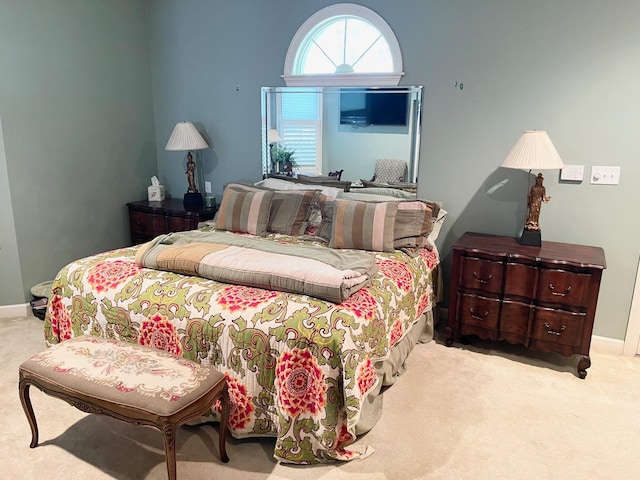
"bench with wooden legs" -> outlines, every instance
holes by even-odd
[[[170,480],[176,480],[176,432],[178,427],[186,422],[209,412],[213,407],[220,412],[219,445],[220,460],[228,462],[226,451],[226,436],[230,406],[227,386],[224,375],[208,366],[204,366],[167,352],[144,346],[86,335],[65,341],[28,359],[19,368],[19,396],[30,425],[32,434],[31,449],[38,445],[38,429],[28,390],[32,384],[47,394],[64,400],[73,406],[87,413],[108,415],[126,422],[154,427],[160,430],[163,435],[168,476]]]

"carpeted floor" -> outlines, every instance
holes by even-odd
[[[384,413],[380,422],[358,442],[374,447],[376,453],[363,460],[317,466],[293,466],[278,464],[272,457],[273,441],[269,439],[230,440],[227,449],[231,462],[221,465],[217,455],[217,426],[184,427],[177,437],[178,479],[358,480],[409,479],[519,479],[611,479],[622,480],[638,478],[640,467],[640,359],[592,352],[592,366],[585,381],[575,376],[576,359],[547,354],[526,353],[514,346],[480,345],[448,348],[436,341],[416,346],[408,361],[408,371],[384,395]],[[0,380],[0,401],[3,406],[0,430],[0,461],[2,478],[62,480],[89,479],[167,479],[161,434],[153,429],[129,425],[107,417],[86,414],[33,388],[31,396],[40,432],[40,446],[30,450],[30,430],[18,398],[17,373],[19,363],[43,348],[42,322],[32,316],[0,320],[1,355]]]

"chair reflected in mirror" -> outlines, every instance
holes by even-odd
[[[406,161],[391,159],[378,159],[375,165],[374,174],[370,181],[380,183],[391,183],[406,182],[407,178],[408,166]]]

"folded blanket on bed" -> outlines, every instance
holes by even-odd
[[[189,231],[172,233],[160,236],[140,247],[136,255],[136,262],[143,267],[202,277],[222,282],[308,295],[336,303],[340,303],[367,284],[377,269],[373,255],[365,252],[349,250],[335,250],[319,246],[282,244],[269,239],[235,235],[224,232]]]

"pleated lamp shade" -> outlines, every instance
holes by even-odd
[[[165,147],[165,150],[172,151],[179,151],[200,150],[209,148],[209,146],[192,123],[190,122],[178,122],[175,127]]]
[[[267,141],[270,143],[278,142],[282,141],[276,129],[269,129],[268,132],[267,137]]]
[[[533,130],[529,131],[525,131],[508,154],[501,165],[502,167],[527,170],[561,169],[564,165],[556,149],[550,139],[546,131],[538,130]]]

